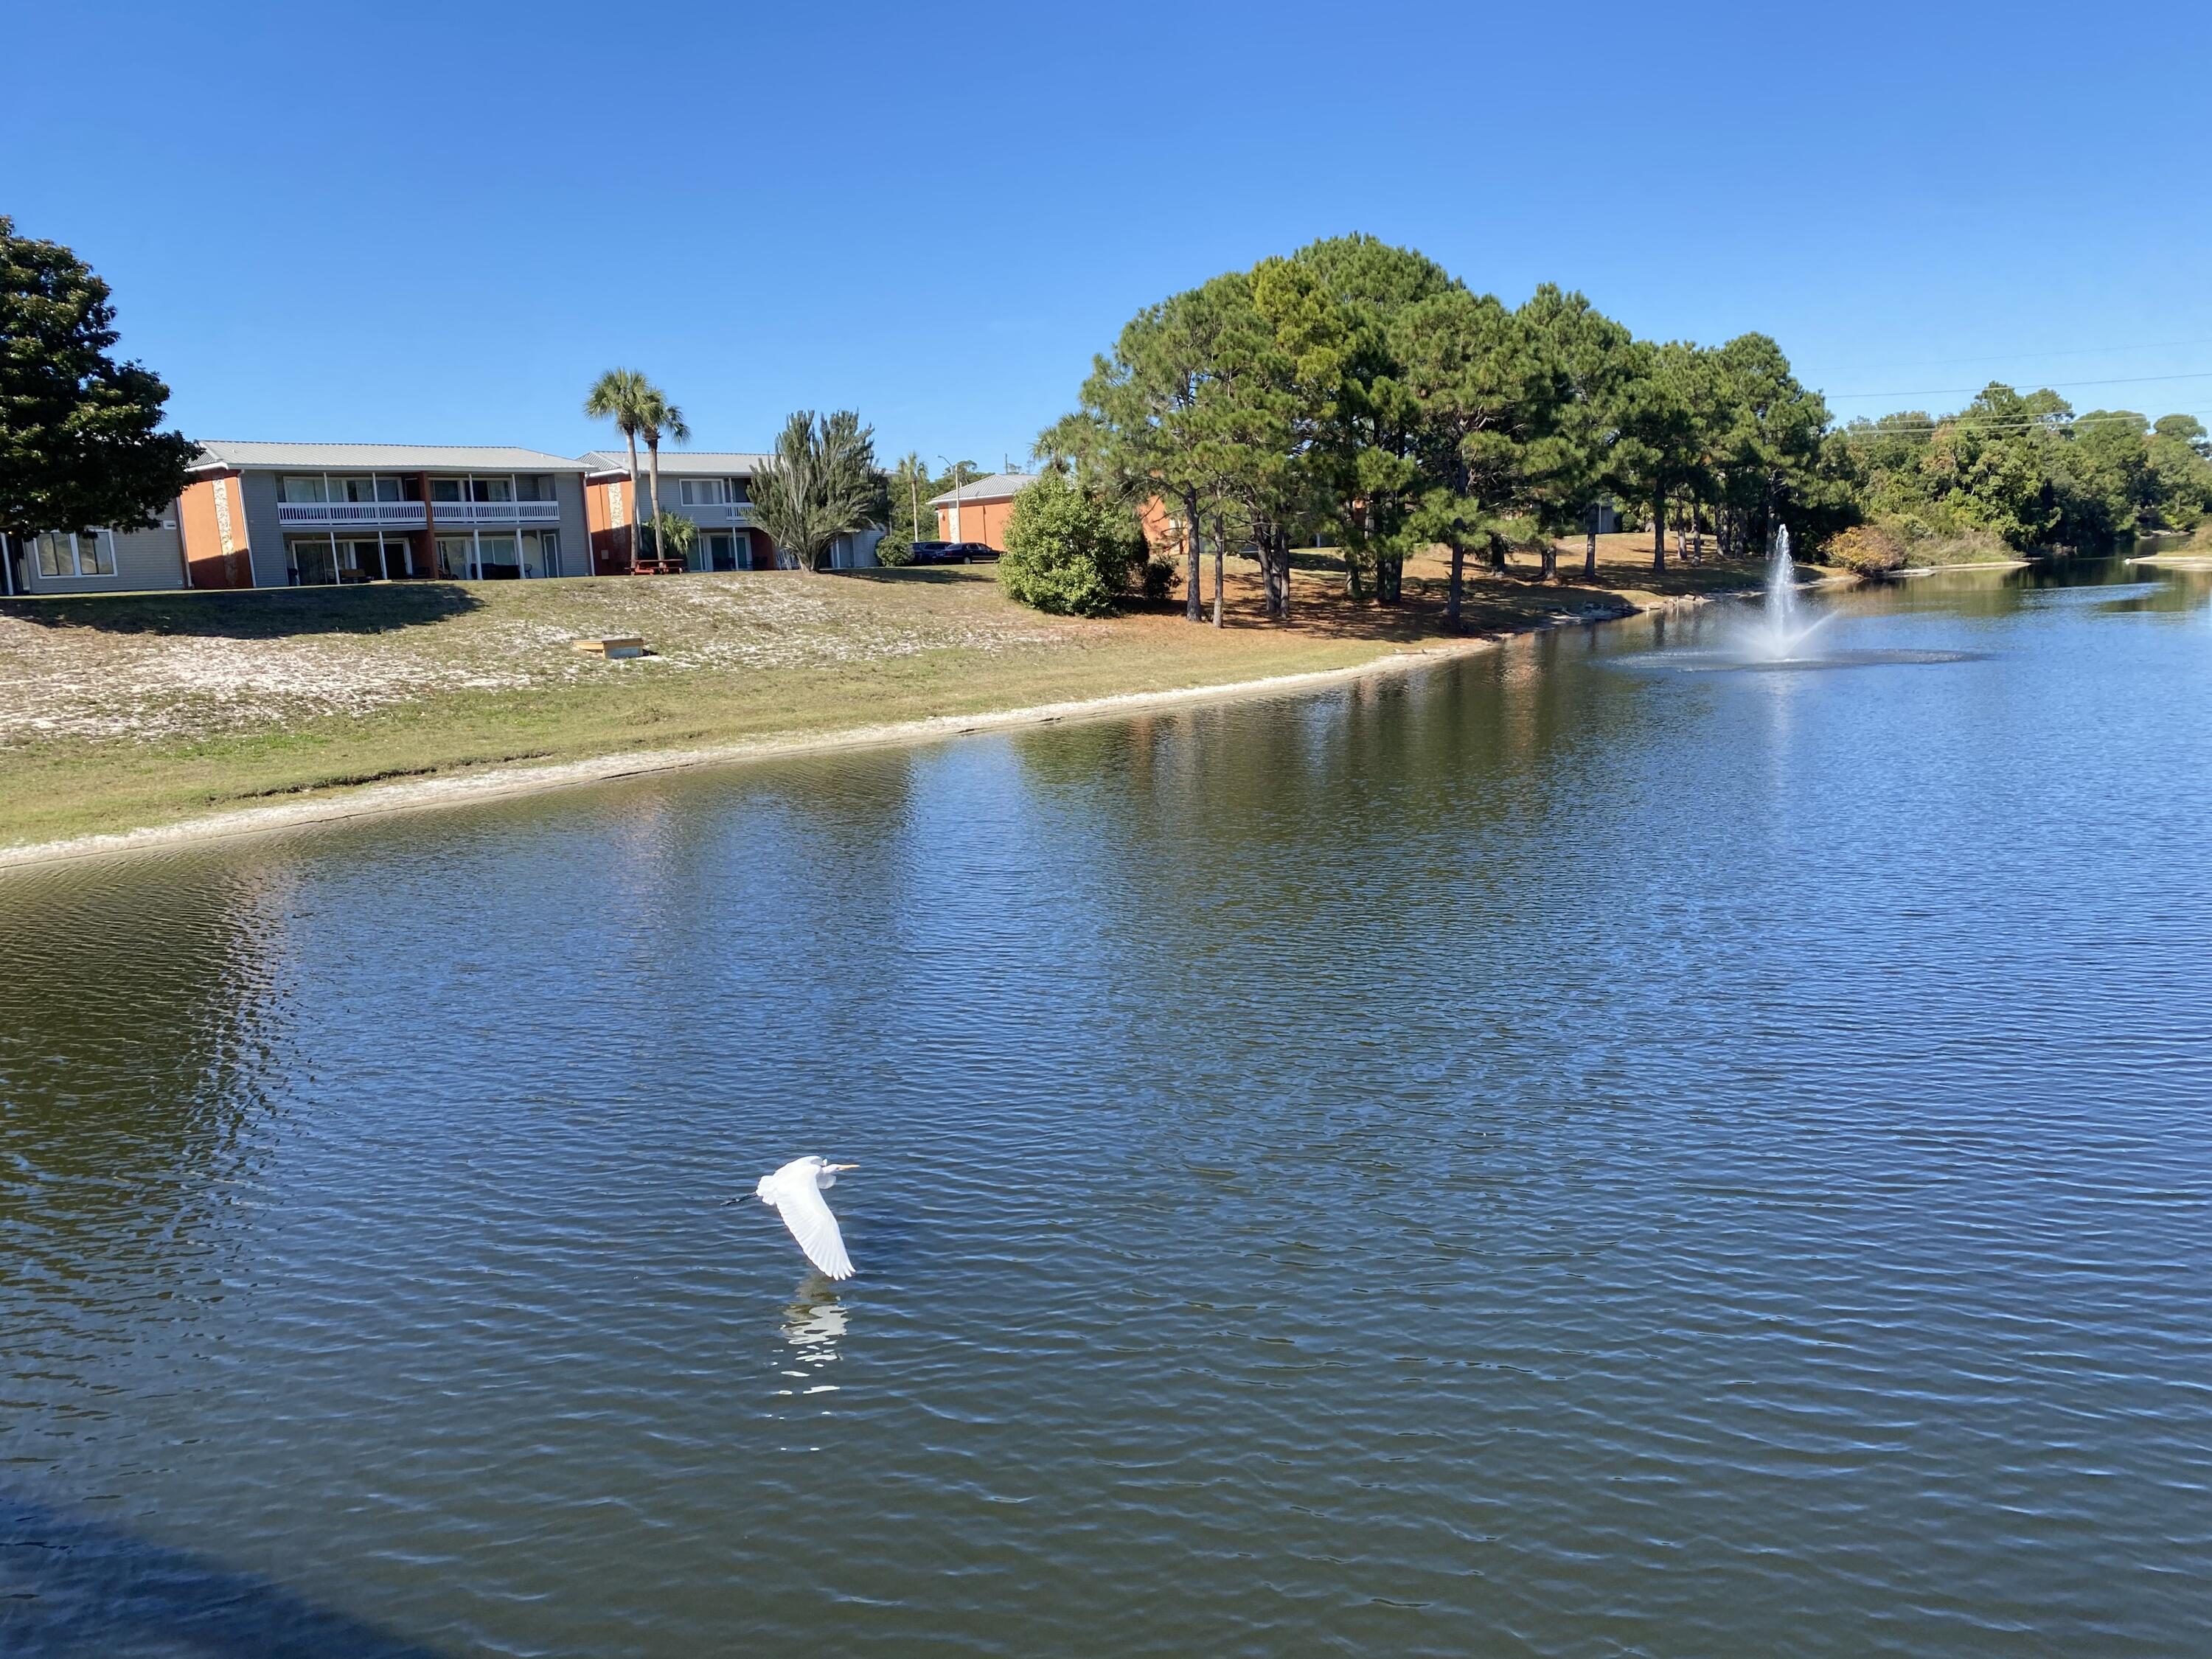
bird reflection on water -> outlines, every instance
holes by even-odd
[[[792,1351],[784,1357],[787,1366],[779,1373],[793,1385],[775,1390],[781,1396],[836,1393],[838,1386],[828,1380],[828,1368],[839,1361],[838,1342],[848,1334],[848,1313],[830,1279],[816,1273],[802,1281],[794,1301],[783,1310],[782,1337]]]

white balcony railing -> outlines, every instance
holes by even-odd
[[[426,522],[424,505],[420,501],[308,502],[279,502],[278,507],[279,523],[287,526],[422,527]]]
[[[685,503],[674,509],[690,516],[702,526],[710,528],[749,526],[753,520],[750,503]]]
[[[561,519],[558,501],[438,501],[431,503],[437,524],[441,526],[471,525],[557,525]]]

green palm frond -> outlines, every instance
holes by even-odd
[[[872,522],[880,493],[872,445],[872,428],[861,427],[856,412],[846,410],[819,417],[812,410],[792,414],[778,438],[773,459],[754,477],[750,489],[754,523],[781,547],[798,556],[805,568],[816,570],[838,538],[855,533]]]

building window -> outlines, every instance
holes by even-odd
[[[330,479],[331,500],[350,502],[398,501],[402,499],[399,479],[395,477],[362,477]]]
[[[441,477],[429,480],[429,498],[434,502],[459,502],[465,499],[465,479]]]
[[[518,475],[514,481],[514,499],[521,501],[548,503],[556,501],[553,477],[547,475]]]
[[[112,533],[102,530],[80,533],[49,532],[31,538],[36,568],[41,575],[59,578],[75,578],[113,575],[115,568]]]
[[[689,506],[724,504],[728,499],[727,481],[720,478],[686,478],[679,482],[679,504]]]
[[[515,499],[513,477],[472,477],[470,481],[471,500],[479,502],[509,502]]]
[[[400,479],[395,476],[286,475],[279,479],[279,500],[286,503],[362,503],[379,501],[396,502],[404,499]]]
[[[473,537],[465,536],[437,537],[436,544],[439,574],[443,579],[454,580],[471,579],[474,574]]]
[[[521,535],[522,575],[526,578],[549,577],[560,574],[560,550],[558,532],[552,531],[529,531]]]
[[[513,534],[478,534],[477,555],[477,574],[483,579],[513,579],[522,575],[517,537]]]
[[[335,539],[328,536],[317,538],[291,538],[286,543],[290,578],[294,585],[330,585],[340,580],[337,549]]]

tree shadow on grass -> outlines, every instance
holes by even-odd
[[[81,1656],[173,1652],[221,1659],[443,1659],[440,1653],[303,1600],[276,1586],[40,1504],[0,1496],[0,1650],[15,1659],[80,1659]]]
[[[949,567],[945,565],[856,568],[820,573],[826,575],[879,584],[920,584],[927,586],[950,586],[975,581],[995,581],[995,564],[987,563]]]
[[[1294,584],[1290,632],[1311,638],[1415,646],[1440,643],[1474,635],[1516,632],[1553,620],[1597,620],[1626,614],[1632,608],[1610,591],[1575,582],[1544,584],[1529,573],[1498,574],[1484,565],[1467,571],[1460,626],[1455,630],[1446,620],[1447,579],[1408,570],[1397,604],[1349,600],[1337,582]],[[1223,618],[1227,629],[1281,631],[1284,625],[1267,617],[1255,579],[1232,572]],[[1342,563],[1305,564],[1293,557],[1294,569],[1301,575],[1340,573]],[[1142,607],[1175,614],[1183,605],[1177,599],[1164,605]],[[1210,615],[1210,586],[1205,602]]]
[[[317,634],[375,635],[441,622],[478,610],[484,602],[466,586],[451,582],[416,581],[353,586],[323,586],[280,589],[76,596],[0,601],[0,615],[56,629],[85,629],[112,633],[232,639],[278,638]]]

